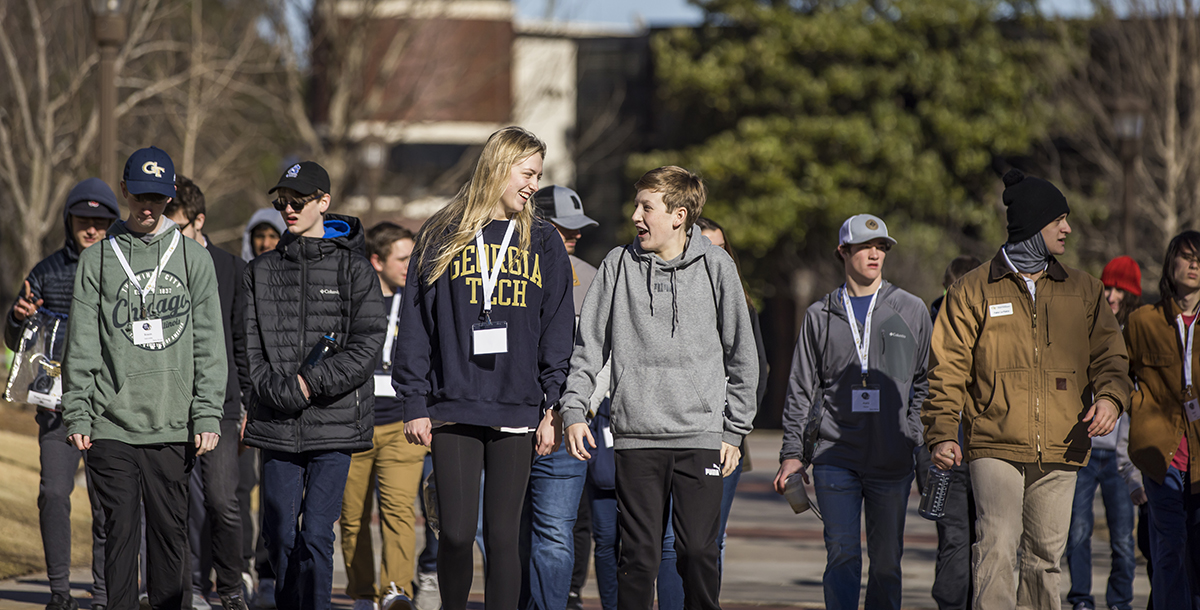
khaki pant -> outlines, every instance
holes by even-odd
[[[346,484],[340,519],[341,542],[348,582],[346,594],[353,599],[367,599],[379,601],[381,592],[374,579],[374,554],[369,525],[371,519],[376,480],[379,488],[382,559],[380,569],[380,583],[385,593],[392,582],[411,596],[415,562],[415,516],[414,503],[418,493],[423,464],[428,447],[408,444],[403,432],[404,422],[397,422],[374,428],[373,449],[353,455]]]
[[[977,512],[976,528],[977,540],[972,552],[975,598],[972,606],[977,610],[1031,609],[1056,610],[1060,608],[1060,563],[1068,538],[1073,497],[1078,467],[1052,464],[1016,463],[994,458],[982,458],[970,461],[970,472]],[[1019,572],[1019,582],[1014,583],[1015,572]],[[1018,547],[1020,551],[1020,563],[1018,567]]]

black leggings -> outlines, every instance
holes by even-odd
[[[484,543],[488,557],[485,574],[485,608],[511,610],[517,606],[522,573],[518,550],[521,512],[529,476],[533,451],[533,433],[518,434],[506,433],[486,427],[456,424],[436,428],[433,433],[432,454],[437,489],[440,524],[438,555],[438,577],[444,610],[466,610],[473,574],[473,547],[478,521],[480,471],[485,469],[483,531]]]

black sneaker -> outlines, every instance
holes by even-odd
[[[78,601],[68,595],[64,595],[57,593],[52,593],[51,601],[45,607],[46,610],[78,610],[79,608]]]
[[[574,590],[568,593],[568,599],[566,605],[566,610],[583,610],[583,606],[580,594]]]
[[[228,596],[221,596],[220,599],[222,606],[224,610],[248,610],[248,606],[241,595],[236,594]]]

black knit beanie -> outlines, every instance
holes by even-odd
[[[1058,188],[1048,181],[1036,177],[1026,176],[1018,170],[1012,169],[1003,176],[1003,182],[1006,186],[1002,198],[1004,204],[1007,208],[1008,231],[1008,244],[1021,242],[1040,232],[1046,225],[1070,211],[1065,197]]]

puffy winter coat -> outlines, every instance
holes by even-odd
[[[372,448],[374,395],[372,375],[383,342],[386,323],[379,280],[369,261],[364,256],[364,232],[358,218],[325,214],[325,238],[298,237],[286,232],[275,250],[267,252],[250,262],[244,278],[247,361],[252,385],[244,443],[258,448],[292,453],[339,450],[358,451]],[[312,397],[305,400],[297,376],[300,365],[323,336],[333,332],[341,349],[303,375]]]

